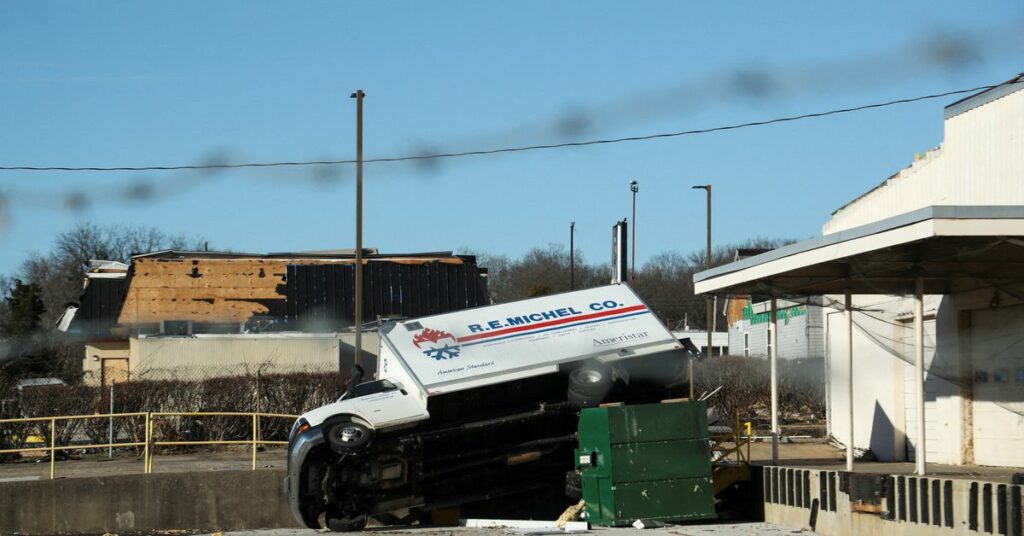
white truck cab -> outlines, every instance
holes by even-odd
[[[359,530],[370,515],[387,521],[393,511],[412,511],[475,504],[500,496],[522,493],[565,466],[572,468],[571,451],[578,409],[617,396],[664,396],[661,391],[684,383],[685,358],[678,341],[627,285],[618,284],[385,324],[381,329],[376,380],[359,384],[361,371],[356,372],[347,392],[337,401],[305,413],[296,421],[289,439],[287,491],[296,519],[317,529],[321,513],[333,530]]]

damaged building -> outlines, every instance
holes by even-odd
[[[200,375],[204,377],[261,372],[285,372],[338,369],[338,363],[354,359],[355,275],[353,250],[261,254],[167,251],[134,255],[129,265],[97,260],[87,275],[81,302],[64,323],[68,332],[84,339],[83,369],[86,383],[103,384],[131,379],[163,379]],[[477,266],[475,257],[450,253],[380,254],[372,249],[364,258],[363,285],[363,317],[367,323],[362,345],[364,359],[372,361],[378,343],[373,328],[381,319],[422,316],[453,311],[488,304],[486,269]]]

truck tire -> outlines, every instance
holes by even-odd
[[[335,517],[329,512],[326,518],[327,527],[332,531],[337,532],[351,532],[363,530],[368,522],[368,516],[364,514]]]
[[[353,421],[345,421],[337,424],[330,428],[327,435],[328,440],[334,450],[338,452],[363,447],[371,441],[372,437],[372,430],[368,427],[360,423]]]
[[[564,492],[567,497],[573,501],[577,502],[583,499],[582,489],[579,487],[575,487],[569,484],[567,484],[564,489]]]
[[[598,365],[586,364],[570,372],[567,399],[573,404],[582,407],[591,407],[599,405],[604,399],[612,388],[613,380],[609,367]]]

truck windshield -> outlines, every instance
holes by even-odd
[[[397,390],[397,387],[391,382],[387,380],[377,380],[360,384],[355,387],[350,398],[356,398],[374,394]]]

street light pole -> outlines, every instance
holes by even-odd
[[[574,290],[574,230],[575,222],[570,222],[570,253],[569,257],[570,279],[570,290]]]
[[[638,191],[638,184],[636,180],[630,182],[630,189],[632,193],[632,248],[631,271],[631,284],[634,288],[636,284],[635,264],[636,242],[636,195]]]
[[[710,270],[712,266],[712,187],[709,183],[705,185],[695,185],[691,189],[702,189],[706,191],[707,209],[706,213],[707,217],[706,232],[706,269]],[[709,294],[706,298],[707,357],[710,358],[713,354],[712,329],[712,321],[714,313],[711,296]],[[691,399],[693,395],[692,369],[691,364],[690,381]]]
[[[355,325],[354,364],[361,365],[363,311],[363,257],[362,234],[363,142],[363,100],[365,96],[363,90],[359,89],[350,96],[356,100],[357,109],[356,156],[356,224],[355,251],[355,286],[354,321]]]

